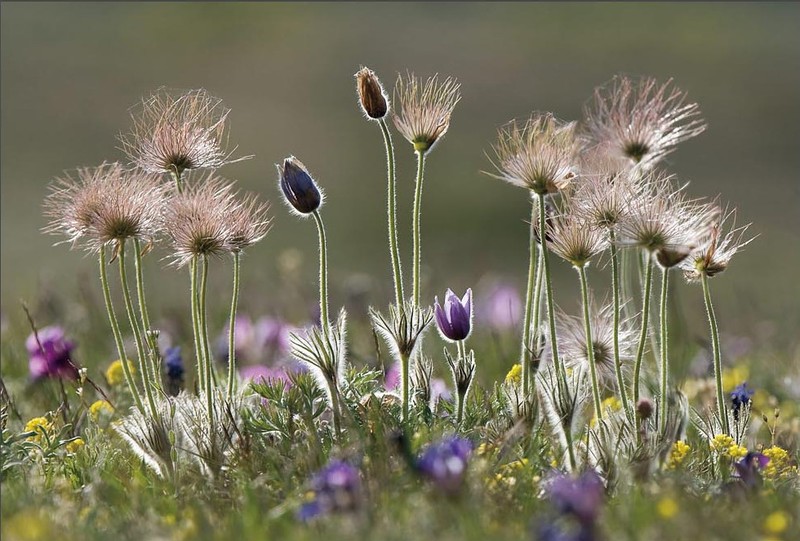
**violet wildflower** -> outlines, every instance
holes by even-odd
[[[477,313],[479,320],[486,323],[489,327],[498,331],[511,329],[517,325],[521,321],[523,307],[521,298],[516,288],[508,284],[498,283],[493,286],[480,304],[481,306]]]
[[[252,365],[240,368],[239,374],[242,379],[249,380],[257,384],[267,384],[276,385],[282,383],[285,389],[291,387],[291,381],[288,373],[286,369],[282,367],[272,367],[264,365]]]
[[[75,347],[74,342],[66,338],[64,330],[58,326],[47,326],[29,335],[26,341],[26,347],[29,357],[29,371],[32,379],[37,380],[44,378],[67,378],[74,379],[77,375],[77,371],[71,360],[71,354]]]
[[[567,475],[559,474],[552,478],[547,490],[550,500],[560,513],[571,516],[584,526],[594,524],[599,514],[604,496],[604,485],[602,479],[593,471],[589,471],[576,478]]]
[[[311,480],[310,487],[314,499],[302,505],[298,511],[297,515],[300,520],[307,521],[332,513],[352,512],[358,509],[361,498],[361,480],[358,468],[346,462],[338,460],[332,460],[322,469],[315,473]]]
[[[255,341],[257,346],[265,357],[267,362],[274,363],[285,359],[290,350],[290,333],[293,329],[292,326],[277,318],[263,317],[256,321],[255,326]]]
[[[740,410],[747,407],[750,404],[754,391],[749,387],[746,381],[734,388],[734,389],[730,394],[731,403],[734,419],[738,422]]]
[[[468,289],[461,300],[452,290],[448,289],[445,296],[444,307],[441,306],[437,297],[435,297],[434,312],[438,328],[444,340],[451,342],[456,342],[465,340],[469,335],[471,331],[472,321],[472,290]]]
[[[308,215],[319,209],[323,202],[324,198],[323,194],[316,183],[302,163],[294,157],[290,156],[284,160],[282,165],[276,165],[279,172],[279,185],[291,210],[302,216]]]
[[[184,381],[185,369],[181,353],[181,349],[178,345],[167,349],[164,355],[164,363],[166,368],[167,390],[168,394],[172,396],[177,396],[184,387]]]
[[[770,460],[770,458],[758,452],[748,452],[745,457],[733,464],[737,476],[747,487],[754,488],[760,485],[762,481],[760,471],[766,467]]]
[[[449,495],[454,495],[460,490],[464,483],[469,459],[473,449],[473,443],[468,439],[456,436],[451,436],[429,445],[418,459],[417,464],[417,470],[439,490]]]

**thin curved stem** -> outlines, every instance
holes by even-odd
[[[205,362],[205,373],[207,412],[209,419],[210,426],[213,426],[214,420],[213,397],[212,391],[214,387],[212,383],[213,371],[212,361],[209,344],[207,318],[207,305],[206,301],[207,293],[208,271],[208,255],[203,255],[202,260],[201,279],[199,295],[199,303],[198,310],[200,317],[200,331],[201,345]]]
[[[541,195],[537,195],[537,200],[539,204],[539,233],[542,240],[540,244],[542,251],[542,261],[544,272],[544,282],[547,298],[547,310],[550,341],[553,362],[561,384],[566,385],[565,371],[558,354],[558,350],[557,335],[555,325],[555,315],[552,282],[550,273],[548,251],[546,244],[546,214],[544,197]]]
[[[229,325],[229,337],[227,394],[230,399],[233,395],[236,381],[236,362],[235,339],[235,327],[240,285],[241,252],[233,252],[233,286]]]
[[[457,407],[456,416],[456,427],[460,427],[462,422],[466,397],[466,394],[462,395],[458,390],[457,381],[456,384]],[[466,363],[466,349],[464,340],[456,341],[458,358],[457,362],[462,362]]]
[[[151,334],[151,326],[148,308],[147,309],[142,266],[142,253],[141,244],[138,238],[134,238],[133,243],[135,256],[134,261],[136,285],[137,290],[138,304],[141,320],[143,337],[148,348],[147,352],[150,363],[150,369],[153,376],[153,384],[159,392],[162,389],[160,372],[157,359],[157,347],[155,335]]]
[[[319,262],[320,314],[321,327],[324,332],[324,335],[327,341],[330,335],[330,330],[328,298],[327,248],[326,234],[324,224],[317,209],[312,214],[315,220],[317,226],[319,239]]]
[[[199,389],[205,391],[205,360],[201,346],[200,319],[198,305],[198,259],[195,255],[190,262],[190,289],[192,320],[192,325],[195,355],[197,366],[197,383]]]
[[[124,342],[113,306],[105,263],[105,246],[101,246],[99,256],[100,277],[105,304],[120,361],[122,364],[124,376],[129,387],[136,406],[140,413],[144,413],[144,407],[139,390],[129,366],[129,361],[124,349]]]
[[[633,411],[629,403],[626,383],[625,382],[620,357],[619,339],[620,317],[620,287],[619,264],[618,252],[615,240],[615,233],[613,229],[609,229],[609,237],[611,256],[612,290],[613,302],[613,349],[615,373],[618,390],[623,408],[629,419],[633,420]]]
[[[393,273],[395,297],[395,302],[398,307],[402,307],[404,296],[402,270],[398,239],[396,211],[396,183],[394,150],[390,132],[386,123],[382,117],[378,122],[383,136],[385,147],[387,162],[387,211],[388,231],[391,261]]]
[[[707,275],[703,272],[702,277],[702,282],[705,305],[709,322],[712,343],[714,371],[717,399],[717,405],[723,428],[725,434],[730,434],[730,428],[727,408],[723,391],[722,378],[721,355],[719,336],[719,331],[714,308],[712,303]]]
[[[410,407],[410,358],[408,355],[400,353],[401,375],[402,422],[407,423],[409,419]]]
[[[421,151],[417,151],[417,173],[415,187],[413,215],[413,301],[415,306],[420,306],[420,280],[421,258],[421,231],[420,227],[421,213],[421,199],[424,176],[425,153]]]
[[[142,380],[146,397],[154,418],[158,416],[158,412],[153,395],[152,382],[152,377],[150,375],[138,322],[135,314],[127,277],[126,262],[126,248],[124,240],[120,242],[120,247],[118,257],[118,262],[121,286],[125,306],[127,314],[133,333],[139,359],[139,368],[142,373]]]
[[[589,362],[595,417],[598,421],[602,420],[603,416],[597,372],[595,361],[594,346],[592,335],[589,305],[588,285],[587,280],[585,266],[577,267],[580,279],[585,337],[587,357]]]
[[[533,311],[531,325],[532,332],[535,332],[535,340],[533,345],[536,356],[532,358],[532,362],[530,378],[533,386],[535,384],[535,376],[538,371],[541,360],[542,342],[542,337],[540,331],[540,325],[542,317],[542,300],[543,274],[543,254],[540,246],[539,248],[537,263],[536,279],[533,301]]]
[[[183,192],[183,184],[181,176],[182,176],[182,171],[176,167],[172,167],[174,168],[170,172],[171,177],[175,181],[177,193],[180,194]]]
[[[636,405],[640,397],[640,376],[645,344],[647,340],[648,330],[648,320],[650,308],[650,302],[653,264],[649,253],[648,252],[644,279],[640,336],[638,344],[634,367],[633,384],[633,401]]]
[[[521,375],[523,396],[528,397],[530,390],[530,385],[532,378],[532,373],[531,331],[534,306],[534,291],[537,284],[537,274],[536,257],[537,257],[535,228],[536,218],[536,207],[532,202],[532,207],[529,240],[529,264],[525,302],[525,308],[520,361],[522,370]],[[535,308],[538,312],[538,303]]]
[[[662,278],[660,302],[660,358],[661,364],[660,381],[659,422],[659,429],[662,434],[666,426],[667,404],[667,395],[669,379],[668,338],[668,313],[667,309],[668,295],[669,269],[664,268],[662,271]]]

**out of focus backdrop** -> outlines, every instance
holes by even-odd
[[[674,79],[701,107],[710,128],[702,135],[681,145],[669,159],[668,168],[690,183],[692,195],[722,195],[759,236],[713,284],[724,330],[789,348],[797,347],[796,331],[800,325],[800,146],[800,4],[641,4],[451,3],[431,4],[325,3],[269,4],[114,3],[2,3],[2,253],[1,272],[2,312],[9,317],[47,290],[80,299],[98,291],[95,261],[43,234],[41,203],[51,179],[66,169],[123,159],[116,136],[130,127],[128,108],[157,88],[205,88],[230,106],[231,143],[252,159],[223,167],[219,172],[272,201],[274,227],[268,238],[248,252],[244,266],[243,312],[259,313],[277,309],[274,301],[282,292],[278,275],[292,274],[313,300],[317,249],[314,225],[291,216],[280,201],[274,163],[293,153],[309,167],[325,190],[334,305],[360,294],[370,303],[384,306],[390,298],[389,260],[385,240],[385,160],[378,126],[364,120],[357,107],[353,75],[361,65],[369,65],[390,88],[399,72],[452,75],[461,82],[463,98],[455,111],[450,131],[428,160],[424,199],[423,242],[427,297],[501,279],[523,288],[527,262],[527,194],[481,173],[491,167],[486,157],[500,124],[535,110],[553,111],[560,119],[578,119],[594,88],[618,73]],[[163,247],[148,261],[147,281],[161,293],[154,303],[163,309],[182,310],[188,287],[187,273],[165,268]],[[401,241],[408,271],[414,160],[410,146],[395,133],[400,195]],[[674,289],[689,320],[705,325],[700,289],[684,285]],[[558,266],[557,301],[569,310],[577,282],[568,266]],[[211,302],[223,309],[229,297],[227,263],[216,268]],[[705,326],[692,334],[705,337]]]

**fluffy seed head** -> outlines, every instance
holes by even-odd
[[[387,115],[389,108],[389,100],[382,84],[373,71],[366,67],[362,67],[355,75],[356,81],[356,87],[359,99],[359,103],[363,112],[368,119],[379,119],[383,118]]]
[[[291,210],[300,216],[306,216],[320,208],[324,200],[324,195],[304,165],[293,155],[284,160],[282,164],[276,164],[279,174],[279,185]]]
[[[204,178],[187,185],[182,193],[175,194],[166,207],[165,214],[165,228],[172,241],[174,263],[180,268],[196,257],[220,256],[231,251],[229,223],[230,216],[237,208],[233,195],[233,184],[211,173]]]
[[[755,238],[746,236],[750,223],[740,227],[736,227],[736,209],[726,209],[711,225],[710,232],[704,241],[681,263],[681,267],[684,271],[684,276],[690,281],[699,280],[703,274],[709,277],[713,277],[727,269],[730,261],[735,254]]]
[[[550,113],[533,115],[521,126],[514,120],[498,132],[498,143],[494,147],[495,158],[492,162],[498,173],[491,176],[529,190],[539,195],[553,194],[565,188],[575,175],[575,157],[579,146],[575,137],[575,122],[565,123],[559,121]]]
[[[581,169],[581,175],[582,181],[575,190],[573,201],[576,212],[592,226],[608,229],[613,229],[628,216],[630,205],[636,194],[641,190],[636,181],[636,177],[618,160],[605,154],[592,153],[592,157],[585,159]]]
[[[249,157],[231,159],[233,150],[228,151],[226,121],[230,110],[223,105],[221,100],[210,95],[203,89],[191,90],[176,96],[164,89],[159,89],[131,112],[133,125],[130,133],[120,137],[122,148],[136,167],[151,173],[181,173],[185,170],[204,169],[214,169]]]
[[[399,75],[395,90],[395,102],[400,104],[400,113],[393,112],[394,123],[399,132],[413,145],[416,152],[427,153],[444,135],[448,130],[452,112],[460,99],[460,85],[455,79],[448,77],[440,81],[437,74],[424,81],[409,73],[404,77]]]
[[[261,202],[254,194],[247,194],[235,200],[235,205],[228,217],[228,243],[232,252],[237,253],[254,244],[265,237],[271,226],[271,220],[268,215],[269,204]]]
[[[645,170],[650,169],[675,149],[676,145],[703,132],[706,126],[700,115],[699,105],[688,102],[686,93],[673,86],[671,79],[662,84],[652,78],[631,79],[625,76],[616,76],[607,85],[595,89],[593,103],[585,108],[587,136],[591,143],[612,153],[627,158],[634,165]]]
[[[558,216],[553,220],[549,231],[551,239],[549,248],[560,257],[577,268],[586,266],[593,257],[605,250],[608,245],[607,237],[601,229],[594,227],[575,213],[566,213]]]
[[[152,243],[162,228],[162,210],[165,203],[165,189],[157,177],[137,171],[126,171],[120,163],[105,163],[95,167],[78,169],[74,175],[68,174],[55,180],[44,204],[46,216],[52,220],[44,231],[65,235],[73,245],[81,244],[89,251],[95,252],[108,243],[118,244],[128,239],[138,239],[147,244]]]

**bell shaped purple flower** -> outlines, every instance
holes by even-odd
[[[470,440],[457,436],[453,436],[431,444],[422,454],[417,462],[417,469],[425,477],[432,482],[435,487],[445,493],[451,495],[457,493],[462,486],[464,481],[470,456],[474,445]]]
[[[29,357],[29,371],[32,379],[36,380],[48,377],[57,378],[68,378],[73,379],[77,377],[77,372],[70,356],[75,347],[74,342],[66,338],[64,330],[57,326],[49,326],[41,329],[36,333],[31,333],[26,340],[26,347]]]
[[[318,209],[323,201],[323,196],[318,186],[303,164],[294,157],[290,156],[277,166],[280,175],[279,184],[287,202],[298,215],[307,215]]]
[[[558,474],[551,479],[547,492],[552,503],[560,513],[571,516],[582,525],[587,526],[594,524],[598,516],[604,497],[604,484],[600,477],[593,471],[589,471],[576,478],[568,475]]]
[[[435,297],[434,312],[438,328],[443,338],[448,341],[455,342],[464,340],[470,335],[472,324],[472,290],[468,288],[465,294],[460,300],[449,288],[445,295],[444,306],[441,306],[437,297]]]
[[[760,470],[764,469],[770,461],[769,457],[757,452],[749,452],[741,459],[733,464],[737,477],[748,487],[758,487],[762,481]]]
[[[358,468],[346,462],[338,460],[333,460],[313,476],[310,488],[313,494],[313,499],[302,505],[298,512],[298,518],[304,522],[330,513],[354,511],[358,508],[361,498],[361,480]]]

